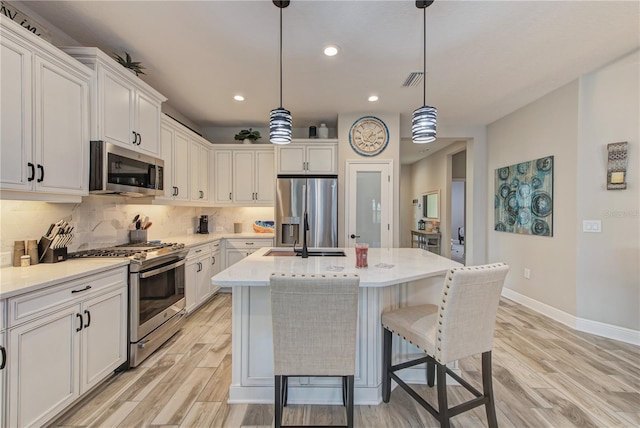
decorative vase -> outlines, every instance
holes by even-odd
[[[243,144],[251,144],[254,142],[251,139],[247,138],[246,138],[243,140]]]
[[[328,137],[328,129],[326,125],[327,124],[321,123],[319,128],[318,129],[318,137],[321,139],[327,139]]]

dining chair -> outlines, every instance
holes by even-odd
[[[441,427],[449,427],[451,417],[485,404],[488,427],[497,427],[491,368],[491,355],[496,317],[500,296],[509,267],[501,262],[487,265],[456,268],[449,270],[446,274],[440,300],[437,305],[429,304],[405,307],[382,314],[383,338],[383,374],[382,393],[385,404],[390,400],[392,379],[439,421]],[[428,386],[434,387],[434,376],[437,367],[437,392],[438,410],[430,404],[398,376],[395,372],[426,362]],[[477,354],[482,354],[482,376],[483,392],[479,391],[451,370],[447,365],[457,360]],[[424,357],[392,365],[392,341],[394,333],[426,353]],[[446,382],[447,373],[476,397],[449,409]]]
[[[342,398],[346,411],[347,427],[353,427],[354,409],[354,380],[356,357],[356,335],[358,311],[358,295],[360,279],[358,275],[350,274],[295,274],[275,273],[270,276],[270,287],[273,339],[275,412],[275,428],[282,427],[283,409],[287,405],[288,377],[311,376],[342,377]]]

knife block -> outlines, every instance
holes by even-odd
[[[67,260],[68,251],[67,253],[67,247],[52,249],[51,250],[50,246],[53,241],[43,236],[38,243],[38,247],[39,259],[41,263],[55,263]]]

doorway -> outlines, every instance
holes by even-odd
[[[368,243],[371,248],[385,248],[392,247],[393,239],[392,225],[393,217],[393,191],[392,180],[393,174],[391,161],[384,162],[346,161],[345,204],[345,247],[353,247],[357,243]]]
[[[460,263],[465,264],[466,256],[466,223],[465,225],[466,212],[466,151],[461,151],[451,156],[451,170],[452,174],[451,178],[450,213],[449,223],[450,227],[451,245],[451,259]]]

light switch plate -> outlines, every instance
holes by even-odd
[[[601,220],[583,220],[583,232],[592,233],[600,233],[601,231]]]

